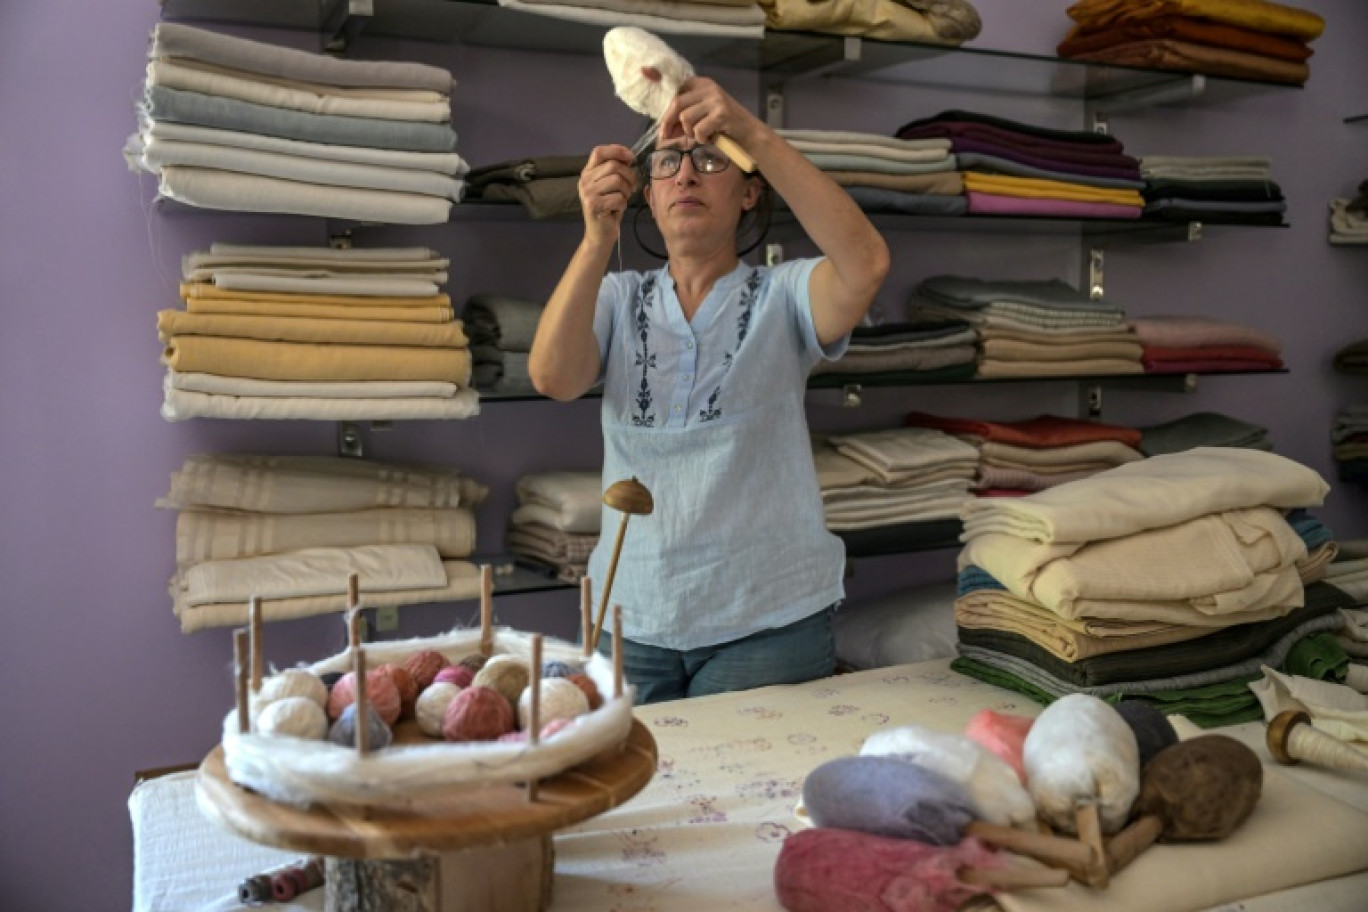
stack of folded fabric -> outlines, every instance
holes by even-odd
[[[1220,413],[1198,412],[1165,422],[1139,428],[1141,437],[1138,448],[1146,457],[1181,452],[1199,447],[1236,447],[1270,451],[1274,449],[1267,428]]]
[[[555,155],[508,160],[472,169],[467,176],[468,199],[497,202],[516,202],[522,204],[534,219],[579,214],[578,178],[588,159],[588,155]]]
[[[1354,341],[1340,348],[1333,357],[1333,367],[1336,372],[1350,374],[1363,374],[1368,373],[1368,338]]]
[[[977,471],[978,454],[975,448],[942,432],[929,429],[901,428],[833,436],[814,440],[814,457],[828,529],[845,539],[849,553],[866,555],[910,549],[920,542],[954,540],[960,508],[969,497],[968,489]]]
[[[979,473],[974,486],[978,496],[1019,496],[1090,476],[1144,458],[1137,448],[1141,434],[1134,429],[1048,415],[1025,420],[998,422],[940,416],[913,411],[904,418],[909,426],[942,430],[977,448],[980,455]]]
[[[1131,374],[1143,372],[1140,344],[1126,324],[1123,310],[1107,300],[1093,300],[1062,281],[998,281],[945,275],[929,277],[918,284],[908,305],[909,316],[915,319],[953,319],[971,322],[978,336],[979,352],[976,376],[986,378]]]
[[[427,248],[325,248],[216,244],[184,257],[181,294],[187,308],[157,313],[166,368],[162,414],[169,421],[197,418],[299,418],[329,420],[444,419],[469,417],[479,412],[478,394],[470,388],[471,356],[461,322],[454,319],[449,297],[441,292],[448,261]]]
[[[499,0],[499,5],[514,10],[603,27],[631,26],[665,34],[689,35],[759,39],[763,37],[765,16],[754,0]]]
[[[981,29],[981,20],[975,7],[966,0],[864,0],[858,3],[847,0],[756,0],[765,11],[768,27],[777,30],[807,31],[859,36],[888,41],[904,41],[955,46],[977,37]]]
[[[599,538],[602,510],[602,479],[599,471],[554,471],[523,475],[515,484],[515,494],[518,505],[512,514],[506,534],[507,545],[513,554],[539,568],[547,569],[559,579],[576,583],[586,575],[588,560]]]
[[[896,132],[897,138],[909,140],[947,138],[961,170],[970,214],[1079,218],[1139,218],[1143,212],[1142,182],[1137,160],[1125,154],[1123,144],[1114,137],[1093,132],[1051,129],[964,110],[947,110],[935,116],[908,122]]]
[[[1111,700],[1138,699],[1207,727],[1260,718],[1257,700],[1247,686],[1265,665],[1303,673],[1326,663],[1323,635],[1344,625],[1336,610],[1354,603],[1343,592],[1320,581],[1338,549],[1327,530],[1302,510],[1319,505],[1329,488],[1316,472],[1284,458],[1251,449],[1201,448],[1143,460],[1020,499],[977,499],[966,506],[956,615],[960,639],[957,670],[1022,691],[1044,702],[1078,691]]]
[[[453,469],[405,466],[342,458],[209,454],[188,457],[158,507],[179,510],[176,526],[176,573],[169,585],[175,612],[185,633],[207,627],[242,625],[247,617],[247,600],[259,596],[265,621],[343,611],[347,606],[347,576],[358,573],[361,599],[366,608],[468,600],[479,595],[479,569],[467,560],[475,546],[475,508],[485,499],[487,488]]]
[[[1313,53],[1308,44],[1324,32],[1325,20],[1311,11],[1261,0],[1080,0],[1066,11],[1075,24],[1058,49],[1059,56],[1091,61],[1302,85],[1309,77],[1308,60]]]
[[[813,371],[811,387],[830,386],[848,382],[851,376],[862,382],[943,382],[972,379],[976,369],[976,334],[972,325],[962,320],[929,320],[920,322],[906,321],[854,328],[846,353],[835,361],[820,361]]]
[[[159,175],[159,195],[202,208],[309,215],[404,224],[431,224],[447,221],[452,202],[461,200],[466,163],[454,152],[457,137],[450,123],[451,74],[443,68],[414,63],[346,60],[207,31],[178,23],[158,23],[153,31],[144,97],[138,108],[139,130],[125,146],[130,166]]]
[[[1330,202],[1331,207],[1329,238],[1330,243],[1338,245],[1351,245],[1368,244],[1368,181],[1359,183],[1358,192],[1353,199],[1336,198]]]
[[[1325,582],[1330,583],[1351,597],[1358,606],[1368,605],[1368,554],[1361,548],[1355,550],[1353,542],[1341,542],[1341,552],[1326,568]],[[1368,657],[1368,612],[1356,611],[1352,617],[1346,617],[1346,628],[1340,632],[1341,644],[1351,655]]]
[[[1266,332],[1240,323],[1190,315],[1162,315],[1130,318],[1129,324],[1143,346],[1144,370],[1148,373],[1172,373],[1277,370],[1285,366],[1280,356],[1281,345],[1277,338]]]
[[[950,140],[943,138],[906,140],[874,134],[819,130],[781,130],[779,134],[838,184],[846,188],[851,197],[867,212],[891,212],[924,215],[963,215],[967,210],[963,183],[955,156],[950,153]]]
[[[1334,420],[1331,431],[1333,454],[1339,479],[1343,481],[1361,482],[1368,481],[1368,406],[1349,406],[1341,409]]]
[[[476,294],[468,299],[462,311],[465,330],[469,338],[473,360],[473,380],[475,388],[482,393],[509,394],[535,394],[528,370],[528,357],[543,308],[543,304],[506,296],[490,294]]]
[[[1272,179],[1272,164],[1269,158],[1250,156],[1200,157],[1192,156],[1151,156],[1140,157],[1141,173],[1144,177],[1145,218],[1171,221],[1199,220],[1220,223],[1263,225],[1282,225],[1286,204],[1280,186]]]

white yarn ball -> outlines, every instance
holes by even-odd
[[[328,688],[318,676],[302,668],[291,668],[273,674],[263,680],[260,689],[253,696],[253,712],[258,715],[265,707],[278,700],[293,697],[300,697],[308,699],[325,708],[328,698]]]
[[[695,74],[687,61],[655,35],[636,27],[615,27],[606,33],[603,41],[605,59],[617,96],[634,110],[658,120],[683,83]],[[642,67],[654,67],[662,78],[656,83],[642,75]]]
[[[573,719],[589,711],[588,699],[583,690],[573,682],[564,678],[545,678],[540,681],[539,729],[555,719]],[[518,704],[519,727],[524,730],[528,728],[530,720],[531,692],[530,686],[522,692]]]
[[[264,735],[293,737],[320,741],[327,733],[328,725],[325,709],[310,698],[301,696],[289,696],[274,701],[263,708],[257,720],[257,731]]]
[[[443,737],[443,723],[448,706],[463,689],[453,682],[436,682],[424,689],[417,699],[415,710],[417,721],[422,732],[430,737],[439,739]]]

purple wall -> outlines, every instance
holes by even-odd
[[[131,843],[126,804],[134,770],[202,758],[231,699],[229,634],[221,629],[184,637],[171,614],[165,583],[172,570],[174,516],[151,506],[185,456],[198,451],[332,453],[333,424],[161,422],[154,311],[174,305],[179,257],[210,242],[323,243],[319,220],[151,212],[152,181],[129,173],[119,156],[141,82],[145,44],[158,7],[147,1],[98,4],[53,0],[42,4],[6,3],[0,18],[0,286],[6,322],[0,337],[0,428],[4,428],[0,506],[5,525],[0,568],[7,628],[0,640],[0,894],[7,909],[118,909],[130,893]],[[1291,231],[1224,231],[1199,244],[1118,251],[1108,259],[1110,293],[1134,312],[1188,311],[1246,319],[1284,337],[1291,376],[1208,381],[1191,397],[1121,393],[1108,400],[1108,419],[1140,423],[1209,407],[1267,424],[1280,451],[1331,476],[1326,428],[1337,406],[1364,398],[1363,382],[1336,378],[1326,365],[1338,344],[1367,334],[1368,252],[1326,245],[1326,200],[1349,193],[1368,168],[1368,127],[1342,125],[1343,116],[1368,112],[1368,65],[1362,52],[1368,12],[1357,0],[1307,0],[1332,25],[1317,47],[1308,89],[1256,97],[1227,108],[1168,109],[1114,118],[1113,130],[1133,151],[1268,154],[1291,201]],[[593,58],[502,53],[420,43],[364,41],[357,55],[441,63],[460,80],[453,107],[463,153],[476,165],[519,154],[581,150],[598,141],[634,138],[641,121],[615,101],[603,66]],[[480,518],[480,548],[497,548],[516,475],[539,468],[595,466],[599,457],[596,403],[494,405],[476,422],[410,424],[367,436],[370,456],[451,461],[492,485],[493,493]],[[427,243],[453,258],[452,298],[483,289],[542,296],[576,242],[573,226],[460,225],[370,232],[359,243]],[[1045,124],[1082,126],[1079,108],[1033,98],[982,97],[836,80],[804,80],[789,89],[789,123],[798,126],[892,131],[904,120],[957,104]],[[878,306],[895,314],[911,285],[929,272],[966,271],[988,276],[1077,276],[1080,250],[1068,240],[903,232],[892,238],[897,264]],[[860,411],[814,402],[817,427],[881,426],[911,407],[1004,417],[1073,409],[1073,388],[1056,384],[978,390],[878,391]],[[1048,53],[1065,29],[1062,1],[978,0],[986,25],[978,45]],[[267,633],[267,660],[282,665],[333,653],[343,641],[335,618],[275,624]],[[858,595],[949,572],[949,553],[860,561],[850,589]],[[565,635],[575,624],[574,595],[559,593],[498,601],[499,622]],[[1336,488],[1323,515],[1343,538],[1368,535],[1362,492]],[[470,620],[474,608],[464,605],[407,610],[404,633],[426,633]],[[753,101],[758,82],[745,73],[723,75],[737,93]],[[314,35],[247,32],[267,40],[316,48]]]

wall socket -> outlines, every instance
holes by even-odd
[[[398,606],[383,606],[376,609],[375,614],[375,624],[377,632],[386,632],[394,630],[398,627],[399,621],[399,613]]]

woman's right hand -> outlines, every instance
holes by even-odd
[[[588,239],[599,242],[615,243],[618,238],[621,222],[637,183],[637,171],[631,151],[626,146],[612,144],[594,147],[578,182],[578,190]]]

